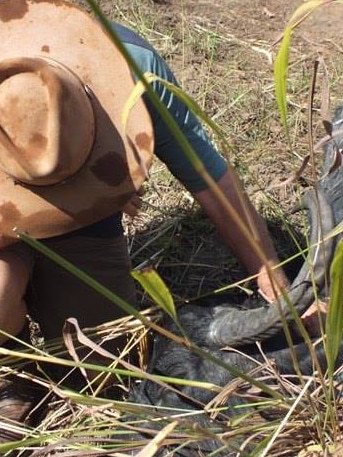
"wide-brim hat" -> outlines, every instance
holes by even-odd
[[[62,234],[98,221],[120,210],[144,181],[152,159],[154,140],[152,123],[143,101],[139,100],[131,110],[127,125],[123,126],[122,111],[135,85],[129,66],[106,32],[88,13],[69,3],[58,0],[0,0],[0,247],[15,241],[14,227],[35,237],[43,238]]]

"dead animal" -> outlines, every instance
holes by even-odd
[[[307,344],[302,339],[293,321],[294,315],[290,310],[290,302],[299,314],[303,313],[317,296],[328,296],[327,285],[328,269],[333,257],[335,247],[342,236],[325,239],[333,228],[343,220],[343,167],[341,163],[341,148],[343,144],[343,133],[334,135],[332,140],[325,146],[323,176],[316,188],[304,193],[303,206],[308,209],[311,232],[308,256],[293,283],[287,296],[280,299],[278,304],[270,304],[263,302],[251,309],[239,307],[237,303],[212,301],[207,299],[182,306],[178,310],[178,320],[183,330],[167,315],[161,325],[178,336],[183,336],[212,357],[203,357],[196,351],[191,350],[186,344],[181,345],[159,334],[155,334],[152,358],[148,369],[149,373],[161,376],[207,382],[219,386],[224,386],[237,377],[236,369],[243,373],[249,373],[266,358],[272,361],[277,368],[278,373],[286,375],[313,375],[313,360]],[[197,426],[207,428],[211,422],[210,417],[203,412],[203,407],[211,402],[216,395],[211,391],[197,386],[175,385],[169,388],[148,378],[132,391],[131,400],[135,402],[153,406],[162,414],[171,415],[171,410],[186,410],[200,413],[191,418]],[[206,436],[201,443],[187,445],[178,447],[169,445],[161,449],[158,455],[163,456],[186,457],[206,455],[211,451],[216,451],[215,456],[231,456],[229,449],[221,450],[223,442]],[[245,400],[230,394],[225,400],[225,419],[238,413]],[[324,371],[328,368],[323,344],[319,342],[315,349],[319,367]],[[343,123],[343,106],[337,110],[333,125],[333,133],[337,132]],[[291,335],[293,347],[291,351],[284,333],[280,311],[286,321]],[[343,365],[343,348],[341,347],[337,359],[337,366]],[[298,371],[295,367],[294,356],[298,364]],[[256,346],[256,341],[260,341],[260,346]]]

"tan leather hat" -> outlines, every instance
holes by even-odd
[[[97,221],[121,209],[143,182],[152,159],[154,141],[152,123],[143,102],[139,101],[131,111],[128,124],[124,126],[122,120],[123,107],[134,87],[134,82],[127,64],[107,34],[90,15],[71,4],[58,0],[0,0],[0,248],[15,241],[14,228],[18,228],[37,238],[49,237],[68,232]]]

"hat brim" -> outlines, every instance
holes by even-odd
[[[123,127],[121,117],[123,108],[135,84],[127,63],[107,34],[91,16],[74,5],[61,1],[1,0],[0,5],[0,54],[2,59],[22,57],[46,57],[53,59],[74,71],[89,89],[95,116],[96,130],[93,148],[87,161],[78,172],[62,183],[51,186],[30,186],[15,182],[5,173],[0,170],[0,247],[15,240],[14,227],[24,231],[37,238],[49,237],[65,233],[100,220],[120,210],[133,194],[143,183],[152,159],[154,144],[154,139],[152,123],[143,101],[139,100],[131,111],[128,124]]]

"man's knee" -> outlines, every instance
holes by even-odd
[[[15,245],[12,247],[0,250],[0,330],[5,333],[0,334],[0,345],[7,339],[6,334],[17,335],[22,329],[25,324],[25,319],[27,312],[24,297],[30,275],[30,264],[31,260],[26,260],[20,252],[21,247]]]

